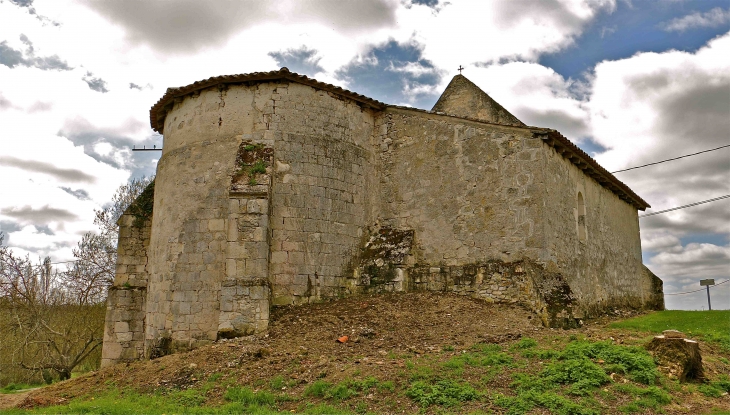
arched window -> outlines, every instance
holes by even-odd
[[[580,241],[586,241],[587,237],[586,226],[586,211],[584,199],[582,193],[578,191],[577,200],[577,223],[578,237]]]

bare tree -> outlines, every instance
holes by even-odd
[[[46,258],[38,264],[34,264],[28,257],[17,257],[5,246],[0,246],[0,297],[7,306],[5,311],[9,314],[8,325],[3,331],[14,338],[13,362],[23,368],[35,371],[52,370],[56,372],[61,380],[68,379],[73,369],[101,345],[103,332],[103,319],[105,308],[103,303],[89,300],[83,293],[83,288],[69,285],[65,273],[53,272],[50,259]]]
[[[114,279],[117,255],[118,219],[151,183],[152,178],[134,179],[117,189],[110,204],[100,210],[96,210],[94,223],[99,231],[86,233],[73,252],[77,260],[64,272],[53,271],[49,257],[35,264],[27,257],[18,257],[3,243],[4,235],[0,231],[0,308],[3,314],[0,335],[4,349],[12,348],[12,361],[15,365],[31,371],[41,372],[51,370],[56,372],[61,380],[69,379],[72,370],[102,345],[106,294]]]
[[[152,182],[153,178],[143,177],[139,179],[133,179],[128,183],[119,187],[115,193],[110,204],[100,210],[95,210],[94,224],[98,227],[98,232],[89,232],[84,235],[78,245],[73,251],[73,255],[77,260],[68,272],[68,282],[79,285],[75,291],[92,299],[105,299],[107,289],[113,284],[117,257],[118,226],[117,222],[122,215],[137,198]]]

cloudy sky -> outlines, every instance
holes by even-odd
[[[460,64],[468,77],[528,125],[556,128],[612,171],[730,144],[730,2],[665,0],[493,0],[280,0],[268,2],[251,0],[0,0],[0,228],[15,251],[62,261],[72,259],[71,251],[83,233],[93,229],[93,210],[107,204],[116,188],[132,177],[154,175],[157,153],[131,153],[132,145],[161,145],[163,139],[149,128],[148,111],[168,87],[185,85],[211,76],[277,69],[281,66],[389,103],[430,109]],[[698,279],[715,278],[717,282],[730,278],[730,198],[641,220],[645,264],[664,280],[666,294],[699,289]],[[616,175],[652,205],[652,212],[730,194],[730,147],[725,149]],[[666,297],[668,308],[700,309],[706,305],[705,292]],[[713,289],[714,308],[730,308],[730,282]]]

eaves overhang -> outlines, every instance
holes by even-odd
[[[536,135],[540,136],[545,143],[552,147],[563,157],[568,160],[590,177],[614,193],[621,199],[634,206],[639,210],[643,211],[651,206],[634,192],[626,185],[605,169],[586,153],[578,147],[556,130],[550,129],[539,129],[532,127]]]
[[[302,84],[333,93],[350,99],[366,107],[381,110],[385,108],[386,104],[365,96],[331,84],[321,82],[303,75],[291,72],[285,66],[279,70],[267,72],[256,72],[245,74],[229,75],[213,77],[181,87],[169,88],[160,100],[150,108],[150,124],[153,130],[163,134],[164,128],[164,122],[167,112],[174,104],[175,100],[198,91],[211,87],[238,84],[256,83],[270,81],[285,80]]]

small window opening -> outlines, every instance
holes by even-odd
[[[584,200],[583,196],[581,192],[579,192],[577,198],[577,219],[578,237],[580,241],[586,241],[587,237],[586,226],[586,212]]]

